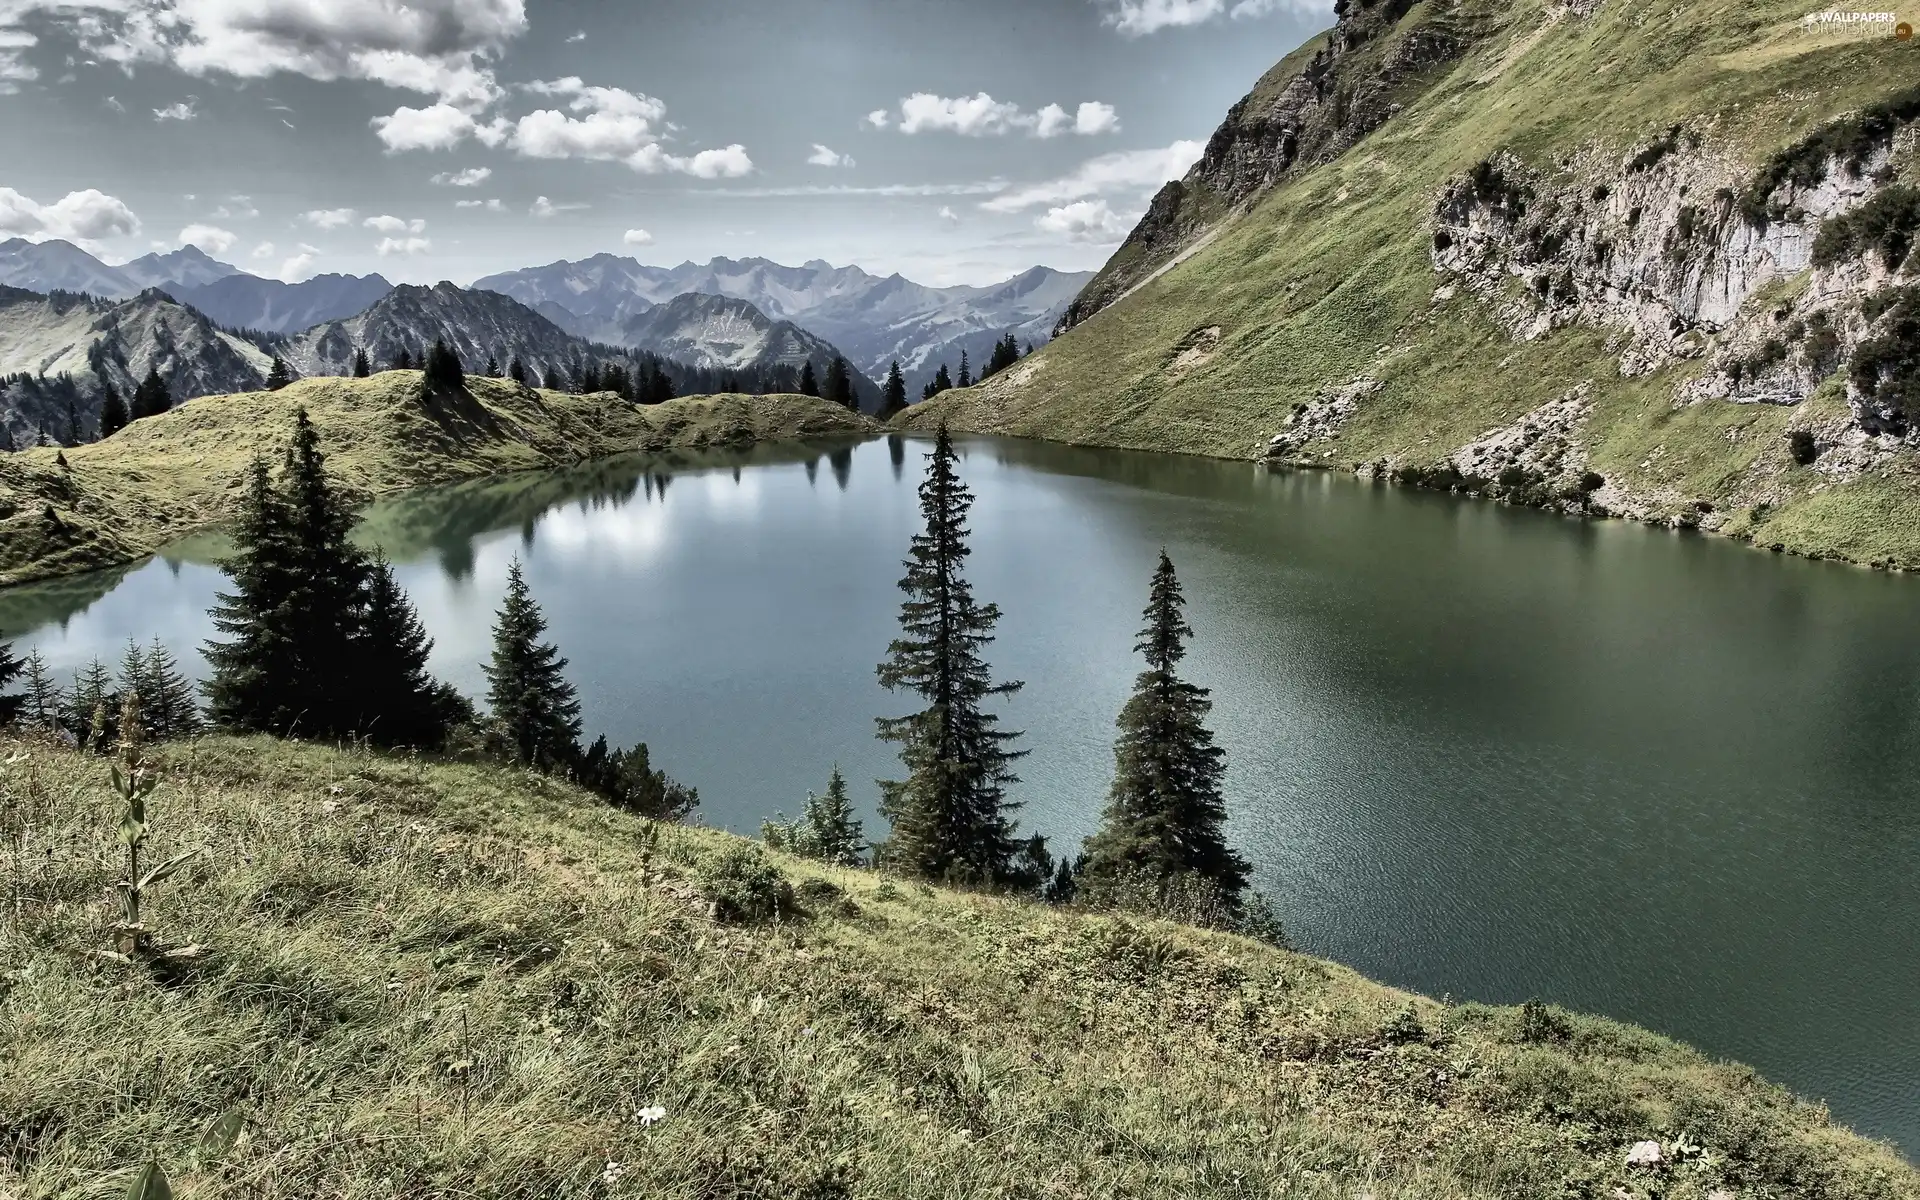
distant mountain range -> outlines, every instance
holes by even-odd
[[[957,371],[963,350],[977,369],[1008,331],[1022,342],[1042,343],[1089,276],[1037,267],[993,287],[932,287],[817,261],[791,268],[763,259],[726,259],[662,269],[611,254],[490,276],[463,290],[451,284],[397,288],[382,276],[323,275],[292,284],[254,276],[190,246],[112,267],[71,242],[0,241],[0,287],[23,289],[0,306],[0,372],[54,379],[8,390],[0,421],[15,441],[64,432],[70,402],[80,411],[83,433],[97,404],[97,380],[108,379],[124,391],[155,364],[180,398],[260,386],[271,351],[283,354],[298,375],[345,373],[358,346],[383,367],[404,343],[415,354],[442,336],[478,371],[487,358],[517,354],[539,375],[634,349],[671,360],[677,387],[705,390],[797,385],[801,367],[810,361],[823,388],[833,358],[848,360],[861,407],[874,412],[890,362],[900,362],[912,400],[943,363]],[[82,292],[93,300],[45,295]]]
[[[855,266],[838,267],[816,260],[794,268],[758,258],[716,258],[704,265],[688,262],[672,268],[646,266],[631,258],[603,254],[575,262],[562,262],[484,277],[473,286],[507,293],[583,337],[616,341],[635,315],[682,294],[700,293],[746,299],[772,319],[790,321],[841,348],[862,374],[883,380],[892,361],[899,360],[913,398],[944,362],[956,371],[963,349],[977,368],[1008,331],[1022,342],[1044,343],[1069,303],[1093,275],[1035,267],[998,285],[933,288],[893,275],[879,278]]]
[[[687,293],[633,315],[620,324],[616,344],[640,346],[671,360],[723,373],[760,370],[783,366],[797,371],[810,362],[823,392],[831,363],[837,357],[848,358],[855,392],[862,410],[875,413],[883,403],[880,386],[852,365],[852,361],[841,349],[789,321],[772,319],[750,301],[711,294]]]

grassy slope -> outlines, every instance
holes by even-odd
[[[866,431],[872,423],[826,402],[802,396],[685,397],[656,407],[634,407],[610,393],[582,396],[520,388],[504,381],[469,377],[470,398],[423,399],[419,372],[388,371],[366,379],[312,378],[282,390],[198,398],[92,445],[0,456],[0,586],[126,562],[226,515],[255,453],[277,456],[285,445],[295,407],[305,406],[320,433],[330,468],[341,483],[362,499],[413,487],[506,472],[558,466],[626,451],[747,442]]]
[[[105,763],[46,746],[0,739],[0,796],[18,917],[0,926],[8,969],[0,1012],[0,1192],[28,1196],[119,1194],[131,1166],[156,1153],[198,1197],[585,1196],[682,1197],[1287,1196],[1382,1200],[1633,1196],[1701,1200],[1720,1187],[1745,1200],[1888,1200],[1920,1194],[1920,1177],[1884,1147],[1857,1139],[1754,1075],[1627,1025],[1570,1015],[1559,1039],[1524,1042],[1516,1010],[1418,1001],[1325,962],[1224,935],[920,887],[782,858],[812,913],[788,924],[739,929],[714,924],[695,890],[700,866],[735,840],[710,830],[652,827],[558,784],[492,767],[435,763],[268,741],[215,739],[167,750],[149,860],[197,845],[206,855],[148,898],[149,921],[162,939],[210,948],[192,971],[167,979],[76,953],[106,943],[117,860]],[[254,1125],[226,1169],[190,1175],[186,1155],[202,1126],[237,1107]],[[1684,1135],[1703,1151],[1659,1172],[1625,1165],[1631,1143]],[[1411,1000],[1425,1034],[1396,1044],[1383,1032]],[[649,1128],[636,1114],[655,1104],[667,1115]]]
[[[1275,190],[1197,254],[1040,352],[1023,387],[1017,373],[909,410],[899,422],[925,428],[944,418],[956,427],[1070,441],[1234,457],[1256,457],[1296,403],[1366,372],[1386,385],[1347,424],[1330,465],[1348,466],[1391,455],[1435,458],[1591,379],[1597,403],[1589,434],[1594,469],[1677,510],[1695,499],[1724,499],[1731,481],[1749,467],[1772,474],[1785,497],[1755,540],[1863,560],[1887,556],[1920,566],[1920,483],[1910,469],[1837,487],[1788,459],[1782,437],[1793,409],[1711,403],[1674,409],[1671,396],[1686,367],[1623,381],[1600,330],[1565,329],[1535,342],[1515,343],[1467,293],[1436,305],[1427,241],[1430,203],[1446,181],[1502,148],[1542,167],[1583,146],[1604,145],[1620,154],[1678,122],[1754,162],[1823,121],[1908,85],[1920,66],[1914,43],[1798,23],[1807,7],[1778,0],[1706,0],[1681,6],[1609,0],[1590,18],[1548,24],[1538,1],[1494,7],[1469,0],[1444,19],[1495,30],[1438,85],[1341,158]],[[1219,325],[1223,340],[1211,360],[1181,375],[1168,370],[1176,344],[1192,330]],[[1430,0],[1406,20],[1435,19]]]

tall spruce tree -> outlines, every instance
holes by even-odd
[[[575,690],[563,675],[567,662],[553,645],[541,641],[548,625],[526,584],[520,563],[516,558],[510,567],[507,591],[493,629],[494,645],[491,661],[482,667],[489,682],[488,701],[498,748],[522,764],[546,771],[570,763],[579,753],[580,707]]]
[[[204,649],[214,672],[205,686],[214,723],[227,728],[320,736],[365,733],[352,668],[363,619],[368,561],[347,538],[354,520],[351,508],[326,475],[316,431],[303,408],[296,411],[294,435],[287,452],[281,487],[275,489],[263,461],[256,461],[235,539],[239,555],[221,565],[237,586],[233,594],[222,593],[213,615],[215,627],[233,639]]]
[[[953,388],[954,384],[946,364],[942,363],[938,370],[932,383],[932,394],[936,395]]]
[[[514,383],[525,386],[528,376],[526,368],[521,359],[516,355],[511,358],[507,371],[507,375]]]
[[[977,603],[962,570],[969,553],[966,518],[973,498],[956,474],[953,445],[943,422],[918,493],[926,528],[913,538],[900,588],[907,595],[899,614],[903,636],[893,642],[876,672],[883,687],[917,693],[927,707],[906,716],[878,719],[880,737],[899,744],[906,779],[881,782],[881,812],[893,825],[882,855],[890,866],[926,877],[999,884],[1013,881],[1020,873],[1014,857],[1020,848],[1008,816],[1016,806],[1006,799],[1006,785],[1017,781],[1010,764],[1027,752],[1010,748],[1020,734],[997,729],[998,718],[984,710],[986,700],[1018,691],[1020,682],[994,683],[982,654],[1000,615],[996,605]]]
[[[352,376],[356,378],[369,378],[372,372],[371,365],[364,346],[355,348],[351,371]]]
[[[413,362],[407,346],[403,343],[398,348],[392,361],[392,369],[401,370],[413,369]]]
[[[8,726],[21,716],[28,706],[29,695],[23,693],[15,694],[9,690],[26,669],[26,662],[14,655],[10,643],[0,643],[0,729]]]
[[[501,371],[497,357],[489,356],[485,365],[484,376],[487,378],[501,378]]]
[[[271,363],[271,367],[265,381],[265,390],[279,390],[289,385],[292,381],[292,376],[285,361],[279,355],[273,355]]]
[[[1148,663],[1117,720],[1116,773],[1100,829],[1086,841],[1078,876],[1080,888],[1090,890],[1126,884],[1131,876],[1162,888],[1184,877],[1197,877],[1217,887],[1228,911],[1237,910],[1248,876],[1248,865],[1227,844],[1224,837],[1225,805],[1220,791],[1226,758],[1204,721],[1211,707],[1208,691],[1180,678],[1176,670],[1192,632],[1184,617],[1184,598],[1172,563],[1163,550],[1152,580],[1145,626],[1135,647]]]
[[[124,428],[129,422],[130,418],[126,403],[110,381],[104,383],[99,418],[100,437],[104,439]]]
[[[427,388],[446,394],[457,394],[465,388],[463,365],[458,355],[443,338],[437,338],[427,353],[424,365],[424,383]]]
[[[564,385],[561,376],[556,366],[550,364],[545,371],[542,385],[546,391],[563,391]]]
[[[906,385],[898,361],[894,360],[890,365],[888,375],[883,388],[883,402],[881,412],[883,418],[894,414],[906,407]]]
[[[857,408],[855,395],[848,366],[843,357],[835,356],[828,368],[826,396],[831,402],[849,409]]]
[[[973,381],[970,373],[969,360],[967,350],[962,349],[957,385],[960,389],[972,386]]]
[[[167,412],[173,402],[166,384],[158,372],[157,366],[150,366],[149,372],[137,388],[133,398],[130,416],[133,421]]]
[[[809,359],[803,363],[799,386],[801,394],[809,396],[820,396],[817,380],[811,360]]]
[[[28,653],[24,661],[25,706],[20,718],[30,727],[49,732],[57,732],[62,726],[65,698],[63,690],[51,675],[44,658],[36,648]]]

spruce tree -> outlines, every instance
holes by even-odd
[[[907,778],[881,782],[881,811],[893,825],[882,855],[890,866],[925,877],[996,883],[1008,883],[1019,874],[1014,858],[1019,846],[1008,817],[1015,806],[1005,798],[1006,785],[1017,781],[1010,764],[1025,753],[1009,746],[1020,734],[997,729],[997,718],[982,707],[990,697],[1010,695],[1022,686],[1017,682],[993,683],[982,655],[1000,615],[996,605],[977,603],[962,571],[969,552],[966,519],[973,497],[955,473],[955,452],[943,422],[918,493],[926,528],[913,538],[900,588],[907,596],[900,615],[903,636],[890,645],[887,659],[876,668],[881,685],[891,690],[906,689],[924,699],[926,707],[908,716],[878,719],[880,737],[898,743]]]
[[[279,489],[274,487],[263,461],[256,461],[235,538],[240,553],[221,566],[237,585],[234,593],[222,593],[213,615],[215,627],[233,639],[204,649],[214,671],[206,686],[213,722],[225,728],[323,736],[365,732],[351,669],[363,619],[368,562],[347,538],[354,520],[350,507],[326,476],[317,433],[303,408],[298,410]]]
[[[25,657],[24,664],[25,708],[20,717],[28,726],[47,732],[56,732],[62,727],[65,698],[63,690],[53,678],[42,655],[35,648]],[[0,656],[6,651],[0,648]]]
[[[664,771],[652,769],[648,745],[641,742],[630,750],[610,750],[603,734],[596,739],[575,767],[575,780],[622,809],[653,820],[678,821],[689,815],[698,804],[697,789],[683,786],[669,778]]]
[[[1216,887],[1228,911],[1237,911],[1249,868],[1224,840],[1225,805],[1220,791],[1226,758],[1204,721],[1212,705],[1207,690],[1181,679],[1176,671],[1192,632],[1184,617],[1182,592],[1169,557],[1163,551],[1152,580],[1145,626],[1135,647],[1148,663],[1117,720],[1116,773],[1100,829],[1086,841],[1078,885],[1090,891],[1142,879],[1159,889],[1193,876]]]
[[[408,349],[403,343],[398,349],[393,360],[392,369],[401,370],[412,369],[413,365]]]
[[[814,856],[836,865],[859,866],[864,861],[865,840],[860,821],[854,814],[845,779],[835,763],[825,793],[818,797],[810,797],[805,817],[810,829]]]
[[[936,395],[953,388],[954,384],[947,365],[943,363],[939,368],[931,385],[931,395]]]
[[[72,688],[67,692],[62,722],[66,730],[83,749],[89,748],[104,753],[117,739],[117,718],[121,697],[113,690],[111,672],[96,657],[88,666],[77,673]]]
[[[159,374],[156,366],[150,366],[149,372],[135,391],[130,414],[132,420],[138,420],[165,412],[171,407],[172,401],[166,384]]]
[[[352,376],[356,378],[369,378],[372,372],[370,362],[364,347],[356,347],[353,359],[351,371]]]
[[[9,690],[26,669],[26,663],[12,653],[11,643],[0,643],[0,729],[8,726],[21,716],[27,707],[29,699],[27,694],[11,694]]]
[[[464,370],[458,355],[443,338],[437,338],[427,353],[424,364],[424,384],[428,389],[447,394],[455,394],[464,390]]]
[[[972,386],[973,381],[970,372],[968,354],[964,347],[961,354],[959,373],[957,383],[958,388],[966,388]]]
[[[516,355],[511,358],[507,371],[508,378],[518,385],[525,386],[528,376],[526,368],[521,359]]]
[[[126,404],[110,381],[103,382],[103,391],[99,419],[100,436],[103,440],[128,425],[130,418]]]
[[[358,693],[362,702],[361,724],[373,739],[384,744],[434,748],[443,744],[451,727],[467,713],[468,705],[452,688],[434,679],[426,668],[433,644],[385,557],[376,555],[369,567],[364,624],[360,628],[354,666]]]
[[[201,731],[203,722],[194,687],[181,671],[177,662],[156,636],[144,652],[139,686],[140,708],[149,736],[157,740],[178,740],[192,737]]]
[[[829,366],[826,397],[834,403],[849,409],[858,409],[848,366],[843,357],[836,356]]]
[[[809,358],[803,365],[799,384],[800,394],[817,397],[820,393],[812,362]]]
[[[286,364],[280,356],[274,355],[272,359],[270,370],[265,381],[265,390],[280,390],[292,382],[292,377]]]
[[[883,402],[880,416],[884,417],[890,416],[906,407],[906,385],[898,361],[895,360],[891,363],[883,391]]]
[[[498,748],[522,764],[546,771],[570,762],[577,754],[581,709],[574,689],[563,675],[567,662],[553,645],[540,641],[548,626],[526,583],[517,558],[510,566],[507,592],[493,628],[494,646],[491,661],[482,667],[489,682],[488,700]]]
[[[544,375],[543,384],[544,389],[557,392],[563,390],[564,386],[559,372],[556,366],[549,365]]]
[[[498,378],[502,375],[497,358],[490,355],[486,363],[484,374],[486,378]]]

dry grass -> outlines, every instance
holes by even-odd
[[[1912,1168],[1754,1076],[1638,1029],[1556,1011],[1528,1032],[1517,1010],[1435,1003],[1379,986],[1333,964],[1220,934],[921,887],[775,856],[807,911],[800,919],[747,928],[713,922],[700,892],[704,870],[738,839],[708,830],[652,827],[560,784],[485,765],[432,762],[273,741],[217,739],[164,749],[152,855],[205,847],[195,865],[154,889],[145,906],[161,940],[209,947],[191,967],[163,973],[86,956],[108,942],[117,854],[104,762],[43,745],[0,740],[6,990],[0,1005],[0,1194],[34,1197],[121,1195],[138,1164],[157,1154],[184,1195],[203,1197],[1254,1197],[1613,1197],[1703,1200],[1720,1188],[1743,1200],[1898,1200],[1920,1187]],[[224,1166],[194,1170],[189,1150],[203,1127],[237,1110],[248,1130]],[[1657,1170],[1626,1165],[1629,1147],[1656,1138],[1671,1161]]]
[[[0,587],[126,562],[226,517],[242,488],[247,465],[256,452],[277,458],[284,447],[295,407],[305,406],[318,429],[331,472],[353,495],[365,499],[414,487],[502,473],[567,465],[626,451],[753,442],[868,431],[872,421],[818,399],[801,396],[721,396],[681,398],[656,407],[629,405],[612,393],[579,395],[522,388],[506,381],[469,377],[467,397],[426,396],[419,371],[387,371],[367,379],[311,378],[277,391],[197,398],[165,414],[134,423],[106,441],[64,450],[40,449],[0,457]]]

